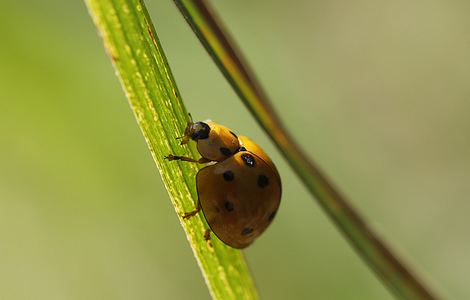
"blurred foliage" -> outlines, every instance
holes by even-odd
[[[469,3],[464,1],[393,2],[364,0],[352,3],[336,1],[299,1],[295,6],[281,1],[220,1],[213,2],[250,61],[291,131],[347,195],[360,202],[355,203],[381,232],[443,295],[458,299],[469,299],[470,241],[468,237],[470,203],[466,200],[470,190],[470,143],[468,137],[470,101],[470,66]],[[183,294],[202,300],[209,296],[153,162],[85,8],[83,2],[34,1],[0,3],[0,167],[0,298],[11,299],[180,299],[179,282],[188,287]],[[284,299],[293,295],[300,299],[391,299],[388,293],[360,261],[309,196],[240,103],[220,74],[170,1],[147,2],[187,106],[196,119],[211,118],[257,140],[271,154],[279,169],[284,183],[283,204],[274,224],[245,254],[263,299]],[[207,69],[206,75],[197,72],[202,65]]]

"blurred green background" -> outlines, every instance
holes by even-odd
[[[292,133],[390,244],[441,294],[452,299],[470,299],[470,255],[470,144],[469,140],[470,116],[470,2],[461,0],[397,1],[280,1],[218,0],[213,3],[248,58]],[[208,299],[208,293],[164,187],[84,4],[80,1],[0,1],[0,299]],[[306,191],[226,83],[170,0],[146,1],[187,107],[196,119],[210,118],[257,140],[272,156],[280,171],[284,185],[281,209],[272,227],[245,254],[263,299],[392,299],[386,290],[356,255]]]

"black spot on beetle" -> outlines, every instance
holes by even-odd
[[[195,140],[206,139],[209,137],[210,128],[209,125],[203,122],[197,122],[193,124],[192,124],[191,128],[195,129],[194,130],[191,136],[191,139],[197,141]]]
[[[234,173],[232,171],[228,170],[229,171],[225,171],[223,174],[224,180],[229,181],[233,180],[234,178]]]
[[[253,232],[253,228],[247,227],[243,229],[241,234],[244,235],[248,235],[252,233]]]
[[[241,157],[245,164],[250,167],[254,167],[255,165],[255,161],[254,157],[250,154],[246,153],[247,154],[242,154]]]
[[[268,220],[270,223],[274,218],[275,216],[277,211],[274,211],[269,215]]]
[[[267,176],[263,175],[259,175],[258,178],[257,183],[259,187],[264,188],[269,184],[269,178]]]
[[[222,147],[219,149],[222,154],[226,156],[230,156],[231,154],[231,153],[230,149],[229,149],[225,147]]]
[[[232,202],[228,201],[227,200],[224,204],[226,210],[230,212],[234,210],[234,204]]]
[[[242,151],[246,151],[248,150],[244,147],[240,147],[238,150],[238,152]]]

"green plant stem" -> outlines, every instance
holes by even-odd
[[[438,299],[431,292],[411,270],[393,254],[389,247],[379,237],[313,161],[309,159],[285,129],[260,86],[226,32],[206,2],[201,0],[173,0],[202,43],[231,85],[265,131],[273,140],[281,152],[309,190],[315,197],[321,206],[331,218],[353,247],[395,296],[404,299]]]
[[[194,210],[197,197],[195,186],[195,176],[198,169],[198,165],[185,162],[171,162],[163,158],[167,155],[172,154],[199,157],[194,147],[180,146],[177,137],[182,136],[188,119],[188,115],[182,101],[153,25],[143,2],[138,0],[86,0],[89,11],[103,39],[105,47],[112,61],[135,116],[155,161],[203,275],[213,299],[257,299],[258,295],[241,251],[228,247],[214,237],[211,241],[205,241],[204,234],[208,227],[203,216],[199,214],[185,221],[181,216],[186,212]],[[185,294],[185,286],[182,282],[179,292],[182,297],[192,298]]]

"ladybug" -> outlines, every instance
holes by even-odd
[[[196,182],[198,197],[198,205],[194,211],[184,214],[182,218],[186,219],[198,213],[201,209],[210,228],[219,239],[231,247],[241,249],[247,247],[260,235],[264,232],[274,218],[279,207],[281,196],[281,182],[279,174],[273,162],[257,144],[247,137],[237,135],[228,128],[213,122],[190,122],[187,126],[181,144],[185,144],[192,140],[196,142],[198,151],[202,157],[198,160],[186,157],[170,155],[166,159],[203,163],[212,163],[199,170],[196,177]]]

